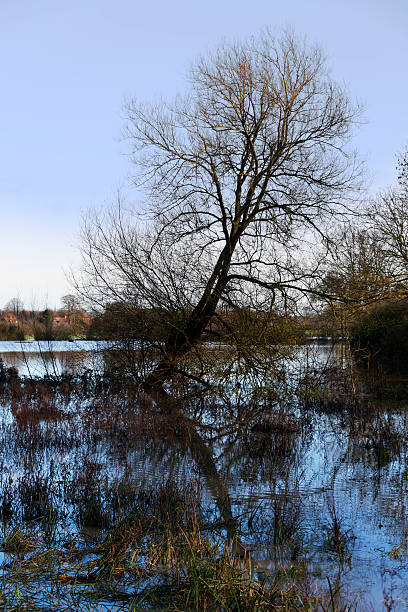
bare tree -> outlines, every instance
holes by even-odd
[[[76,296],[72,294],[68,294],[61,297],[61,303],[64,309],[65,309],[70,313],[81,309],[81,303],[80,299]]]
[[[384,252],[384,240],[380,232],[373,227],[369,214],[362,214],[360,218],[351,222],[339,225],[330,236],[330,256],[325,257],[325,264],[327,271],[322,281],[318,281],[323,297],[327,301],[341,301],[349,309],[364,308],[376,301],[389,298],[394,290],[393,267]]]
[[[17,315],[23,310],[24,306],[23,302],[20,298],[16,297],[14,297],[9,300],[5,306],[5,310],[7,310],[11,311],[16,315]]]
[[[369,219],[368,215],[362,215],[358,221],[354,220],[348,223],[341,224],[333,230],[330,236],[330,251],[323,260],[326,271],[321,278],[316,279],[317,299],[312,301],[320,307],[327,308],[333,323],[337,323],[338,330],[343,337],[347,337],[349,332],[349,325],[353,323],[355,316],[366,310],[372,304],[380,300],[388,298],[392,295],[393,287],[389,268],[383,254],[383,246],[380,236],[369,226]]]
[[[390,281],[396,289],[402,291],[406,295],[408,287],[408,150],[399,157],[397,166],[398,176],[397,185],[381,193],[372,204],[370,209],[371,225],[381,244],[381,258],[388,266]]]
[[[142,218],[126,210],[123,201],[108,212],[87,217],[83,233],[84,274],[78,287],[100,305],[110,301],[163,309],[164,313],[177,313],[164,345],[160,345],[161,360],[146,378],[146,387],[157,387],[179,370],[183,358],[198,346],[211,320],[238,306],[263,310],[284,308],[306,293],[314,291],[311,282],[319,271],[311,256],[316,240],[326,236],[326,226],[336,217],[350,212],[360,170],[353,154],[346,147],[361,109],[350,102],[346,90],[331,79],[320,50],[287,33],[277,38],[266,33],[245,43],[225,45],[197,62],[190,72],[188,93],[171,104],[164,102],[154,105],[139,104],[132,100],[127,105],[128,120],[126,133],[132,147],[132,158],[136,168],[135,184],[146,189],[149,203]]]
[[[408,289],[408,151],[399,157],[397,165],[398,177],[397,184],[382,192],[364,207],[364,211],[357,220],[341,224],[333,230],[330,241],[331,247],[329,256],[325,258],[325,265],[327,270],[322,279],[318,279],[316,285],[321,291],[323,298],[317,302],[329,305],[334,319],[341,320],[342,333],[347,335],[349,324],[354,324],[356,316],[362,316],[365,311],[372,311],[372,306],[379,301],[393,301],[406,298]]]

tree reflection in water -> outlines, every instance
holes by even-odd
[[[274,572],[276,566],[307,567],[310,579],[327,587],[327,577],[338,596],[363,592],[366,601],[377,605],[393,587],[392,596],[406,597],[406,581],[407,415],[404,401],[377,400],[365,393],[352,401],[342,393],[334,399],[332,378],[327,381],[311,358],[309,348],[307,386],[294,379],[288,366],[286,380],[279,375],[273,384],[257,384],[253,373],[234,373],[235,379],[214,391],[192,387],[170,386],[165,391],[149,395],[119,381],[108,383],[105,379],[79,387],[69,380],[55,385],[29,381],[1,387],[2,423],[1,434],[1,514],[7,525],[46,516],[76,533],[88,545],[102,540],[117,521],[157,514],[161,504],[163,513],[169,504],[182,509],[184,494],[194,499],[201,530],[222,540],[223,534],[233,542],[235,555],[251,554],[253,570],[261,575]],[[315,351],[329,373],[333,365],[326,347]]]

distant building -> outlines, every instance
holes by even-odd
[[[0,321],[9,324],[13,325],[17,325],[18,321],[18,319],[15,313],[11,311],[2,311],[4,312],[0,312]]]
[[[57,326],[70,323],[69,322],[69,315],[65,313],[63,314],[59,313],[61,314],[54,315],[53,320],[53,324]]]

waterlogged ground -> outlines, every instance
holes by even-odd
[[[43,341],[29,340],[27,341],[0,341],[0,358],[7,367],[15,367],[21,376],[41,378],[45,376],[54,377],[59,376],[64,373],[72,374],[90,369],[95,370],[100,367],[99,349],[103,347],[106,343],[85,340],[63,341]]]
[[[179,401],[177,410],[157,405],[149,397],[119,384],[111,386],[83,378],[80,388],[66,381],[63,385],[15,381],[0,388],[0,510],[3,521],[3,597],[15,602],[0,609],[16,609],[16,584],[22,580],[19,572],[31,555],[29,547],[21,551],[9,535],[24,527],[56,549],[77,551],[57,569],[63,586],[50,588],[50,576],[39,574],[30,584],[32,602],[45,598],[49,609],[136,610],[137,593],[149,583],[145,574],[138,584],[130,575],[116,577],[115,589],[100,591],[96,602],[74,603],[83,586],[72,587],[72,558],[82,549],[82,562],[98,563],[95,546],[103,542],[112,527],[137,509],[141,517],[160,517],[189,508],[205,533],[220,539],[227,535],[237,548],[249,551],[255,578],[272,575],[278,567],[301,577],[310,592],[326,590],[329,604],[322,609],[343,609],[346,604],[360,610],[402,610],[408,607],[407,479],[408,402],[400,399],[376,399],[369,386],[360,384],[358,392],[346,381],[348,373],[343,347],[316,345],[293,348],[292,356],[285,358],[280,378],[258,387],[242,374],[225,386],[220,395],[199,393]],[[70,362],[69,372],[89,370],[94,357],[82,345],[76,362]],[[27,374],[26,358],[14,351],[2,353],[4,361]],[[48,351],[29,352],[30,368],[41,372]],[[59,373],[71,352],[60,350],[54,358]],[[64,609],[68,588],[73,600]],[[20,583],[18,593],[25,593]]]

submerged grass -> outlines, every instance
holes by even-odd
[[[200,480],[195,478],[180,489],[170,481],[158,488],[143,487],[135,494],[131,513],[117,521],[114,527],[99,533],[99,542],[89,545],[89,538],[74,529],[70,531],[55,523],[52,515],[11,527],[3,526],[3,535],[0,547],[4,554],[0,583],[0,610],[15,611],[20,610],[91,611],[153,610],[235,612],[309,610],[330,610],[334,612],[346,609],[330,589],[316,586],[309,572],[306,559],[291,560],[268,567],[259,564],[244,547],[237,536],[231,539],[225,536],[223,527],[214,528],[203,500]]]
[[[313,577],[302,531],[302,502],[295,479],[296,465],[310,442],[314,416],[312,410],[296,411],[292,399],[257,393],[251,402],[241,395],[220,407],[219,399],[196,395],[186,407],[185,414],[173,415],[157,406],[134,386],[109,386],[105,380],[24,381],[15,377],[0,388],[0,408],[4,407],[1,429],[0,519],[3,523],[0,576],[0,610],[135,610],[282,611],[287,610],[344,612],[358,607],[342,600],[339,586]],[[349,456],[376,457],[385,446],[391,461],[404,442],[392,422],[363,410],[356,400],[348,401],[349,389],[332,380],[330,384],[320,376],[309,377],[297,391],[303,406],[346,424],[350,433]],[[352,538],[334,504],[334,497],[327,497],[328,520],[321,518],[319,541],[324,543],[326,557],[337,558],[342,569],[349,563]],[[226,483],[232,475],[245,483],[268,482],[270,497],[267,507],[232,507]],[[143,462],[152,459],[152,478],[149,486],[142,478]],[[161,461],[168,469],[168,481],[159,480],[154,472]],[[257,560],[256,548],[266,552],[266,561]],[[255,554],[249,553],[242,541],[251,541]],[[380,470],[386,463],[383,454],[376,464]],[[179,465],[188,462],[187,479]],[[142,466],[135,478],[135,463],[139,460]],[[217,444],[220,461],[215,460]]]
[[[8,560],[3,563],[0,596],[0,610],[122,610],[229,611],[233,612],[308,610],[330,610],[334,612],[351,608],[339,603],[330,583],[328,589],[314,590],[305,564],[282,566],[269,572],[260,571],[249,553],[237,556],[232,542],[217,540],[201,531],[195,516],[190,515],[187,524],[152,525],[155,535],[161,530],[166,532],[162,538],[152,537],[141,529],[141,521],[133,517],[119,523],[102,544],[91,549],[78,549],[74,537],[62,547],[46,547],[39,530],[18,528],[3,537],[3,549],[8,549]]]

